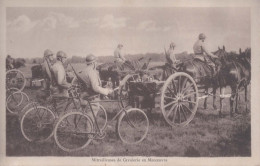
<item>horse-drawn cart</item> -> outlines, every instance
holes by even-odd
[[[196,84],[194,80],[191,76],[186,73],[182,72],[176,72],[171,75],[165,80],[162,81],[154,79],[152,75],[148,76],[144,79],[138,74],[130,74],[125,77],[122,81],[122,85],[119,92],[120,102],[123,107],[134,106],[132,107],[151,108],[155,108],[155,97],[160,96],[160,107],[164,117],[167,123],[172,126],[184,126],[188,124],[193,118],[197,110],[199,98],[198,95],[198,89]]]

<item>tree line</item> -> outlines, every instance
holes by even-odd
[[[165,61],[165,54],[163,53],[148,53],[144,54],[128,54],[124,56],[129,60],[135,60],[139,59],[143,57],[144,58],[151,58],[151,62],[152,61],[156,62]],[[68,62],[71,63],[84,63],[85,61],[85,57],[73,55],[71,58],[68,58]],[[26,63],[31,64],[39,64],[43,63],[43,58],[42,58],[36,57],[38,58],[25,58]],[[99,62],[102,63],[113,62],[114,60],[113,56],[99,56],[98,59]],[[186,59],[191,58],[191,54],[186,53],[188,52],[183,52],[181,53],[177,53],[176,56],[177,59]]]

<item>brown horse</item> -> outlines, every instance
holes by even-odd
[[[204,91],[204,95],[207,96],[212,95],[213,97],[213,108],[216,109],[217,109],[217,107],[215,101],[216,95],[216,91],[219,85],[217,82],[217,74],[221,65],[220,61],[217,59],[212,59],[210,60],[216,64],[214,65],[208,65],[208,63],[204,61],[201,61],[201,60],[194,57],[195,58],[188,61],[183,62],[180,66],[179,72],[180,71],[184,72],[192,76],[198,86],[199,89],[203,89]],[[207,107],[207,97],[205,97],[204,102],[204,109],[208,108]],[[211,88],[213,89],[212,93],[209,93],[209,88]],[[212,53],[215,54],[216,52]]]
[[[250,59],[251,55],[251,51],[250,49],[246,49],[246,51],[242,53],[240,49],[240,55],[237,55],[233,53],[227,53],[223,46],[223,49],[219,49],[215,54],[219,57],[222,64],[218,75],[218,82],[220,89],[220,108],[219,115],[222,116],[222,112],[223,104],[222,104],[225,94],[224,94],[226,86],[228,86],[231,88],[230,107],[230,115],[233,116],[233,110],[234,100],[236,100],[235,105],[235,113],[238,113],[237,107],[238,99],[238,94],[241,89],[241,87],[243,87],[245,91],[246,111],[248,111],[247,100],[247,86],[249,85],[251,78],[251,64]]]

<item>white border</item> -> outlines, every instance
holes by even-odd
[[[195,158],[169,157],[167,163],[114,163],[95,163],[91,162],[91,157],[5,157],[5,99],[5,85],[5,79],[0,79],[1,88],[0,93],[3,94],[0,101],[0,105],[2,106],[0,120],[0,131],[2,131],[0,135],[0,142],[1,152],[0,165],[25,165],[27,166],[34,165],[95,165],[99,166],[118,165],[176,165],[245,165],[260,166],[260,108],[259,100],[260,96],[260,78],[259,80],[260,74],[260,32],[260,1],[232,0],[210,0],[212,1],[200,0],[194,1],[188,0],[133,0],[86,0],[84,1],[78,0],[13,0],[6,1],[0,0],[0,13],[1,17],[0,21],[1,30],[0,37],[0,61],[1,71],[0,69],[1,78],[5,78],[5,55],[6,57],[5,30],[6,16],[5,7],[85,7],[251,7],[251,36],[252,58],[252,72],[251,95],[252,93],[251,102],[251,113],[252,117],[251,122],[252,144],[252,157],[234,157],[202,158]],[[111,158],[118,158],[116,157],[108,157]]]

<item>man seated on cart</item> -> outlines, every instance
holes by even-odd
[[[117,48],[115,49],[114,54],[115,61],[114,61],[119,69],[122,70],[123,70],[123,63],[127,62],[126,61],[126,59],[123,55],[122,50],[123,46],[122,44],[118,44]]]
[[[177,63],[178,65],[181,61],[176,59],[174,52],[174,50],[175,46],[176,46],[174,42],[170,43],[170,45],[169,49],[166,53],[166,62],[170,65],[175,68],[177,67]]]
[[[107,88],[103,88],[101,82],[98,71],[96,69],[97,65],[96,60],[97,60],[96,56],[92,55],[88,55],[86,58],[86,63],[87,67],[81,72],[78,73],[78,76],[79,82],[83,84],[84,92],[81,93],[81,99],[82,97],[81,104],[84,105],[88,105],[88,102],[85,100],[83,99],[88,98],[88,100],[94,101],[98,99],[99,95],[97,94],[101,94],[106,96],[114,92],[112,91],[114,90]],[[98,110],[95,108],[93,108],[94,114],[96,115]],[[88,113],[91,118],[92,116],[92,115],[89,111]]]

